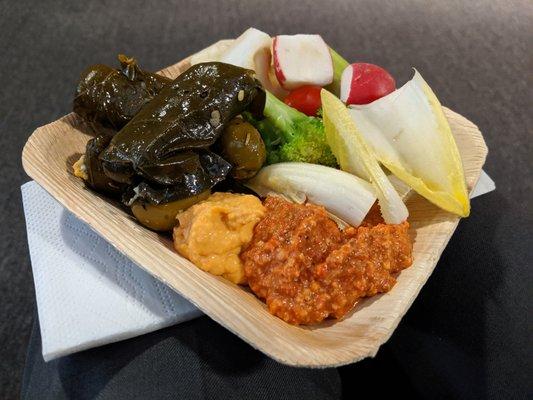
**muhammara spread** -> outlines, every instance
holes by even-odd
[[[207,199],[193,206],[178,215],[179,224],[173,231],[175,249],[181,254],[202,269],[215,275],[219,275],[237,284],[245,283],[243,265],[239,257],[241,251],[252,239],[254,227],[265,214],[265,209],[257,197],[250,195],[223,193],[215,193]]]
[[[250,287],[257,296],[265,300],[270,312],[292,324],[316,324],[329,317],[340,318],[352,309],[359,298],[389,291],[396,282],[393,274],[412,265],[412,246],[408,231],[408,222],[397,225],[386,225],[374,211],[359,228],[350,227],[342,231],[328,216],[325,208],[309,204],[305,205],[294,204],[277,197],[267,197],[264,203],[267,215],[255,226],[253,239],[241,256],[244,263],[244,271]]]

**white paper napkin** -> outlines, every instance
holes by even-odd
[[[28,182],[21,187],[22,193],[42,341],[42,350],[45,361],[90,348],[133,337],[197,317],[202,313],[190,303],[129,260],[63,207],[35,182]]]
[[[484,170],[482,170],[478,181],[476,185],[470,193],[470,198],[472,199],[479,196],[492,191],[496,189],[495,183]]]
[[[21,187],[22,193],[42,341],[43,358],[47,361],[72,353],[133,337],[195,318],[203,313],[190,303],[147,273],[120,253],[86,225],[65,209],[35,182],[28,182]],[[472,198],[496,189],[493,181],[483,171],[477,186],[471,193]]]

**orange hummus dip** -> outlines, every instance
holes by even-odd
[[[203,270],[223,277],[237,284],[245,283],[245,279],[243,265],[239,257],[241,251],[252,239],[254,227],[264,215],[265,209],[257,197],[249,195],[226,193],[215,193],[205,200],[191,207],[177,216],[179,224],[173,231],[175,249]]]
[[[409,224],[386,225],[379,215],[379,211],[373,210],[359,228],[349,227],[342,232],[322,207],[308,204],[304,205],[294,204],[277,197],[267,197],[264,203],[266,215],[255,227],[252,241],[241,255],[245,274],[250,287],[257,296],[264,299],[271,313],[292,324],[316,324],[329,317],[341,318],[354,307],[358,299],[389,291],[396,282],[394,274],[412,264],[412,244],[408,232]]]

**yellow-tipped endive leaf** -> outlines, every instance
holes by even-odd
[[[438,99],[419,73],[415,70],[414,78],[394,92],[367,105],[350,106],[349,112],[358,130],[372,148],[381,163],[389,169],[392,173],[434,204],[448,211],[464,217],[469,216],[470,206],[461,159],[450,128]]]
[[[326,90],[322,89],[321,98],[326,139],[342,170],[358,176],[372,183],[375,189],[382,215],[386,223],[393,224],[398,224],[406,220],[408,216],[408,210],[382,169],[371,147],[367,145],[344,104],[335,96]]]

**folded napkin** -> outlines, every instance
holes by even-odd
[[[72,353],[133,337],[198,317],[202,313],[190,303],[147,273],[115,249],[88,226],[72,215],[35,182],[28,182],[21,187],[22,193],[42,341],[43,359],[47,361]],[[495,189],[494,182],[483,172],[478,184],[472,192],[471,198]]]
[[[34,181],[22,185],[22,193],[42,341],[42,353],[45,361],[90,348],[126,339],[195,318],[202,314],[197,308],[126,258],[85,224],[64,208]]]

